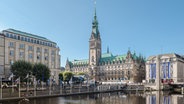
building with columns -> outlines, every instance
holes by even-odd
[[[53,78],[56,80],[58,80],[58,75],[60,71],[60,56],[59,52],[60,50],[56,43],[44,37],[28,33],[13,29],[6,29],[8,30],[3,30],[1,35],[0,36],[0,76],[1,76],[5,79],[7,79],[10,75],[11,74],[10,69],[11,64],[16,61],[19,60],[24,60],[33,63],[42,63],[48,66],[51,71],[52,78]]]
[[[150,56],[147,60],[146,65],[146,78],[147,82],[152,83],[158,83],[160,82],[161,84],[176,83],[184,82],[184,57],[180,55],[173,53],[169,54],[162,54],[154,56]],[[157,79],[158,77],[158,81],[156,81]]]
[[[126,54],[120,55],[113,55],[107,48],[107,52],[102,54],[102,48],[101,44],[102,44],[100,33],[98,28],[98,24],[96,12],[95,10],[94,18],[92,22],[92,30],[91,35],[89,41],[89,57],[88,59],[69,61],[67,58],[65,69],[69,71],[71,71],[75,73],[82,72],[84,72],[90,76],[90,78],[95,80],[96,81],[106,81],[119,80],[124,79],[133,82],[141,82],[144,78],[145,80],[145,61],[143,57],[141,55],[138,57],[135,52],[133,54],[129,49],[128,52]]]

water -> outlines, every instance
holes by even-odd
[[[168,92],[153,92],[141,93],[131,92],[133,93],[127,92],[129,93],[121,92],[116,92],[114,93],[106,93],[96,94],[84,95],[76,96],[58,97],[49,98],[31,99],[28,103],[24,102],[17,101],[9,102],[11,101],[7,102],[0,103],[1,104],[184,104],[184,95],[176,94],[172,94]]]

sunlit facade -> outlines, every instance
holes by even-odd
[[[156,70],[157,63],[161,64],[160,65],[159,69],[160,73],[160,79],[162,83],[173,83],[184,82],[184,57],[180,55],[173,53],[171,54],[163,54],[155,56],[151,56],[147,59],[146,66],[146,78],[147,82],[151,83],[155,83],[157,74],[158,74]],[[157,60],[156,61],[156,57],[159,57],[159,59]],[[157,62],[158,60],[160,62]]]
[[[53,78],[56,80],[58,80],[58,74],[60,71],[60,56],[59,52],[60,50],[56,43],[47,39],[47,38],[32,34],[28,33],[13,29],[2,30],[0,49],[1,48],[3,49],[0,51],[4,51],[4,55],[1,55],[4,60],[2,63],[4,63],[3,66],[3,68],[0,68],[0,75],[5,79],[7,79],[11,73],[10,68],[11,64],[18,60],[24,60],[33,63],[42,63],[46,65],[50,68],[52,77]]]

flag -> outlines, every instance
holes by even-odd
[[[69,83],[72,84],[73,82],[73,77],[71,77]]]
[[[16,79],[15,82],[17,84],[21,83],[20,82],[20,77]]]
[[[10,80],[14,77],[13,73],[9,76],[8,80]]]
[[[25,78],[25,79],[29,77],[29,74],[27,74]]]
[[[34,85],[38,84],[37,83],[35,76],[33,80]]]

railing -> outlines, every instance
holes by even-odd
[[[28,86],[21,86],[20,88],[14,87],[12,91],[12,88],[3,88],[1,92],[0,92],[2,95],[0,100],[10,98],[15,98],[29,97],[52,96],[70,95],[75,94],[89,93],[102,92],[112,91],[127,90],[139,90],[141,87],[142,91],[144,89],[143,87],[142,89],[143,85],[135,85],[119,84],[115,84],[111,85],[109,84],[101,85],[103,84],[98,85],[92,84],[66,84],[62,85],[44,85],[42,86],[40,85],[36,87],[33,85],[29,86],[29,88],[26,87]],[[19,96],[20,94],[20,97]]]

